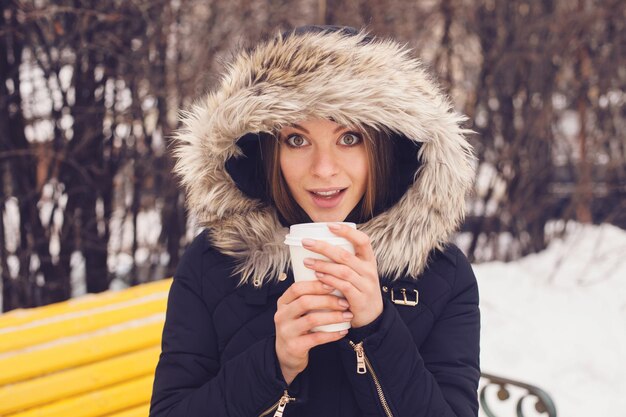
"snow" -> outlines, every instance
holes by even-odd
[[[595,226],[571,224],[564,239],[553,241],[545,251],[510,263],[490,262],[474,266],[481,297],[481,367],[484,372],[517,380],[539,386],[552,396],[559,416],[568,417],[626,417],[626,279],[626,231],[609,225]]]

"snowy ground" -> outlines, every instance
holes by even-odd
[[[474,266],[480,289],[482,321],[481,363],[483,371],[540,386],[550,394],[555,402],[559,417],[626,417],[626,231],[607,225],[591,226],[573,225],[565,239],[553,242],[545,251],[510,263],[491,262]]]

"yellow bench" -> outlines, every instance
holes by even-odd
[[[168,292],[172,279],[168,279],[115,292],[111,291],[95,295],[88,295],[64,302],[38,308],[12,311],[0,316],[0,417],[50,417],[54,416],[73,417],[105,416],[114,417],[147,417],[154,371],[158,358]]]

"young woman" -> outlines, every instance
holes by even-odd
[[[175,150],[176,169],[186,189],[189,208],[204,229],[185,252],[170,290],[161,355],[156,371],[150,415],[154,417],[243,416],[396,416],[468,417],[478,415],[476,392],[479,378],[479,317],[477,284],[470,266],[462,252],[448,241],[464,216],[464,199],[474,178],[473,155],[460,124],[462,120],[408,51],[393,41],[378,39],[350,28],[313,26],[293,30],[238,54],[218,88],[186,113]],[[331,227],[332,232],[353,242],[356,255],[318,241],[303,242],[311,250],[329,257],[330,261],[304,262],[319,276],[319,281],[293,283],[288,248],[283,242],[289,226],[296,223],[355,221],[359,228]],[[312,327],[349,320],[352,326],[348,332],[311,332]],[[340,289],[345,299],[329,294]]]

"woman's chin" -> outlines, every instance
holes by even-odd
[[[332,212],[322,213],[318,211],[311,213],[307,213],[313,222],[343,222],[349,213],[345,213],[337,210]]]

